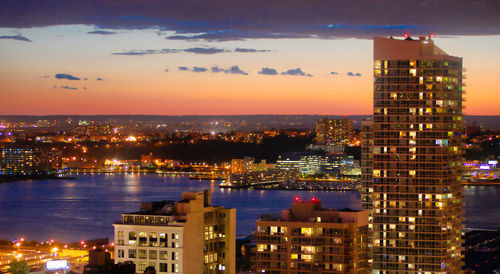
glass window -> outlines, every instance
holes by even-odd
[[[146,250],[139,250],[139,258],[141,259],[145,259],[147,258],[147,254]]]
[[[160,235],[160,239],[159,246],[162,247],[166,247],[168,246],[167,241],[167,235],[165,233],[161,233]]]
[[[132,231],[130,232],[129,233],[129,240],[136,240],[136,232]]]
[[[147,246],[147,233],[145,232],[140,232],[139,235],[139,246]]]
[[[149,250],[149,259],[157,259],[157,251],[155,250]]]
[[[167,260],[168,258],[168,252],[166,251],[160,251],[159,254],[159,259],[162,260]]]
[[[158,246],[157,235],[158,234],[154,232],[150,232],[149,235],[149,246],[155,247]]]
[[[137,270],[140,271],[144,271],[146,268],[146,262],[141,262],[143,261],[137,263]]]
[[[166,263],[160,263],[159,266],[159,272],[168,272],[168,264]]]
[[[129,249],[129,252],[128,257],[131,258],[136,258],[136,250],[134,249]]]

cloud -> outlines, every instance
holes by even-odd
[[[85,80],[85,81],[89,79],[86,77],[84,77],[83,80]]]
[[[40,78],[44,78],[45,79],[50,78],[50,75],[42,75],[44,76],[40,76]]]
[[[217,66],[213,66],[210,70],[214,73],[220,73],[233,74],[248,75],[248,73],[240,69],[239,66],[235,65],[227,69],[224,69]]]
[[[338,75],[338,72],[330,72],[331,75]]]
[[[271,52],[268,50],[260,50],[248,48],[237,48],[233,51],[236,52],[248,53],[263,52]]]
[[[348,72],[347,75],[350,76],[358,77],[363,76],[358,72],[359,73]]]
[[[80,80],[80,78],[73,76],[69,74],[55,74],[55,78],[58,79],[75,80]]]
[[[28,39],[29,38],[23,36],[19,34],[11,36],[0,36],[0,39],[10,39],[15,40],[28,42],[32,42],[32,40]]]
[[[286,71],[281,73],[283,75],[301,76],[305,76],[312,77],[312,75],[311,74],[307,74],[300,69],[302,68],[297,68],[295,69],[290,69]]]
[[[259,74],[266,75],[276,75],[278,74],[276,69],[274,69],[265,67],[263,68],[262,68],[260,72],[258,72]]]
[[[113,31],[98,30],[94,30],[96,31],[90,31],[86,33],[91,34],[107,35],[112,35],[117,33]]]
[[[202,67],[198,67],[194,66],[192,69],[192,72],[206,72],[207,70],[207,68]]]
[[[326,1],[294,0],[290,5],[282,5],[275,1],[264,0],[242,1],[232,1],[216,0],[211,1],[189,0],[172,0],[168,1],[142,0],[113,1],[109,0],[54,0],[48,1],[12,0],[3,2],[0,6],[0,28],[27,28],[60,25],[94,25],[98,30],[141,29],[151,28],[163,31],[173,31],[177,33],[167,39],[197,39],[222,41],[263,38],[297,38],[306,37],[329,38],[370,38],[376,35],[384,36],[399,35],[407,31],[415,35],[426,35],[433,32],[443,35],[495,35],[500,34],[498,11],[500,10],[500,3],[494,0],[474,1],[439,0],[416,1],[412,0],[388,1],[359,0],[343,1]]]
[[[189,71],[189,68],[188,68],[184,66],[180,66],[178,67],[179,71]]]
[[[219,66],[215,66],[211,68],[211,71],[214,73],[224,72],[224,69],[217,67]]]
[[[227,51],[224,49],[217,48],[213,47],[209,48],[204,48],[196,47],[198,48],[193,48],[185,49],[182,51],[198,54],[213,54],[225,52]]]
[[[195,48],[179,49],[164,49],[158,50],[148,49],[144,50],[136,49],[128,51],[111,53],[117,55],[142,55],[159,54],[163,54],[184,52],[198,54],[203,54],[208,55],[212,54],[232,52],[243,53],[252,53],[265,52],[269,52],[269,50],[262,50],[243,48],[237,48],[233,50],[229,49],[220,48],[212,47],[193,47]]]
[[[180,52],[180,50],[176,49],[169,49],[153,50],[149,49],[145,50],[139,50],[135,49],[137,50],[133,50],[122,52],[115,52],[111,54],[116,55],[139,55],[137,56],[156,54],[176,53]]]
[[[98,81],[103,81],[105,79],[98,77],[95,79]]]
[[[64,86],[60,86],[60,88],[72,90],[78,90],[78,88],[76,87]]]
[[[234,66],[232,66],[228,69],[224,70],[224,73],[235,74],[248,75],[248,73],[243,71],[244,70],[242,70],[236,65]]]

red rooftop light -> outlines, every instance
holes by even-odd
[[[312,197],[312,202],[317,202],[318,200],[314,197]]]
[[[410,36],[409,35],[408,33],[404,33],[404,37],[406,38]]]
[[[300,201],[300,197],[296,196],[294,199],[296,200],[294,201],[298,201],[296,202]]]

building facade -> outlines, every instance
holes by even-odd
[[[373,243],[373,273],[462,273],[462,230],[463,196],[460,176],[462,145],[462,59],[448,55],[434,44],[432,39],[424,37],[415,40],[409,37],[403,40],[375,37],[374,42],[374,111],[371,132],[374,141],[363,148],[364,163],[372,166],[363,168],[365,181],[372,176],[372,182],[363,182],[363,208],[371,208],[370,224]],[[367,159],[371,154],[373,159]]]
[[[338,210],[323,208],[320,201],[314,198],[309,202],[302,202],[297,197],[291,209],[283,210],[280,216],[263,216],[257,221],[255,265],[257,273],[369,273],[368,238],[368,211]]]
[[[2,173],[7,174],[29,174],[27,175],[36,174],[45,174],[52,169],[52,164],[49,160],[47,153],[43,150],[38,148],[4,148],[0,150],[0,169]]]
[[[177,202],[169,201],[146,203],[142,203],[142,211],[122,214],[121,221],[114,224],[115,236],[115,262],[133,261],[138,272],[142,272],[149,266],[153,266],[158,273],[235,273],[235,239],[236,213],[235,209],[228,209],[211,205],[211,193],[207,190],[203,192],[187,192],[182,194],[182,200]]]
[[[317,144],[342,146],[346,144],[350,138],[352,138],[353,125],[353,121],[347,118],[341,119],[329,119],[327,116],[316,121],[316,140]]]
[[[253,169],[253,167],[255,159],[251,157],[244,157],[246,158],[238,159],[232,159],[231,162],[231,173],[242,173],[251,172]]]

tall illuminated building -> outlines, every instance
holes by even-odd
[[[343,146],[352,138],[353,122],[352,120],[346,118],[340,119],[329,119],[328,117],[324,117],[316,121],[316,140],[317,144],[324,145],[332,145]]]
[[[461,273],[463,264],[461,250],[463,196],[460,175],[462,144],[462,59],[449,55],[435,45],[433,40],[422,37],[415,39],[408,37],[403,40],[375,37],[374,42],[374,103],[373,124],[366,124],[367,136],[372,136],[371,151],[364,151],[363,157],[373,157],[364,161],[363,208],[371,209],[370,224],[372,228],[373,264],[374,273]]]

